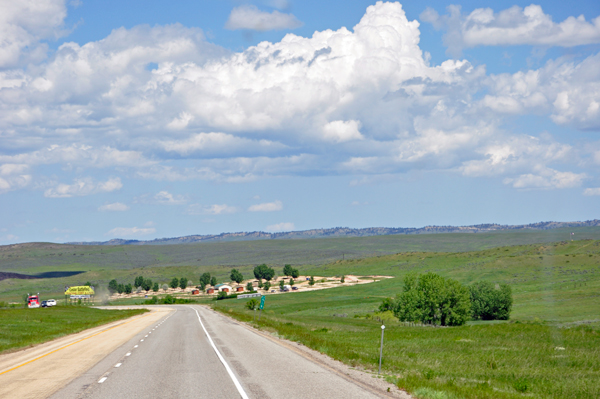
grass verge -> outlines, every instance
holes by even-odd
[[[75,306],[57,306],[50,308],[26,309],[6,309],[0,310],[0,354],[52,340],[67,335],[146,312],[146,309],[119,310],[104,310],[92,308]]]
[[[400,387],[418,398],[428,399],[489,398],[600,398],[600,330],[590,325],[556,324],[542,321],[476,322],[461,327],[441,328],[408,326],[396,320],[386,320],[383,373]],[[381,329],[380,322],[360,316],[374,309],[381,298],[365,295],[367,289],[377,292],[386,288],[388,280],[365,287],[348,287],[289,295],[269,296],[259,324],[254,323],[254,312],[244,309],[245,300],[220,301],[212,305],[216,310],[242,321],[251,323],[263,330],[275,333],[292,341],[296,341],[351,366],[377,372]]]

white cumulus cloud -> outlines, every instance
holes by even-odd
[[[267,226],[266,230],[270,232],[275,232],[292,231],[296,228],[295,227],[294,223],[288,222],[283,222],[281,223],[275,224]]]
[[[600,187],[598,188],[586,188],[583,193],[584,195],[589,196],[600,196]]]
[[[279,211],[283,209],[283,205],[281,201],[277,200],[273,202],[272,202],[257,204],[253,205],[248,208],[248,211],[253,212],[266,212]]]
[[[192,204],[187,208],[187,213],[191,215],[214,215],[229,214],[238,212],[238,208],[236,207],[225,204],[202,205],[200,204]]]
[[[282,13],[276,10],[271,13],[259,10],[255,5],[243,5],[233,9],[225,26],[228,30],[236,30],[243,29],[259,31],[268,31],[275,30],[294,29],[304,25],[294,15]]]
[[[326,140],[338,142],[344,142],[352,140],[360,140],[364,138],[359,130],[361,125],[360,122],[355,120],[345,121],[338,120],[329,123],[324,126],[323,131],[324,137]]]
[[[119,237],[132,236],[140,236],[145,235],[152,234],[156,232],[156,228],[145,228],[133,227],[129,228],[123,227],[118,227],[110,230],[106,235],[117,238]]]
[[[112,203],[103,205],[98,208],[99,211],[126,211],[130,209],[127,205],[122,203],[116,202],[117,203]]]
[[[17,1],[0,1],[0,68],[13,67],[28,61],[39,61],[45,58],[48,46],[39,42],[43,39],[56,39],[64,34],[62,27],[67,14],[65,0],[21,0]]]
[[[551,16],[544,13],[541,6],[532,4],[524,8],[517,6],[496,13],[490,8],[477,8],[468,15],[462,15],[459,6],[452,6],[448,7],[449,14],[441,16],[434,10],[429,8],[421,14],[421,20],[432,23],[436,28],[444,28],[448,31],[445,37],[445,42],[451,52],[458,56],[461,49],[483,45],[530,45],[571,47],[580,45],[600,43],[600,15],[588,22],[583,15],[576,17],[570,17],[559,23],[553,22]]]
[[[120,189],[123,186],[121,182],[120,178],[112,178],[104,182],[97,182],[91,178],[83,178],[75,180],[73,184],[66,184],[62,183],[48,189],[44,193],[44,197],[55,198],[65,198],[77,196],[84,196],[101,193],[110,192]]]

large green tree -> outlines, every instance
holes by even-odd
[[[142,286],[144,281],[144,277],[143,276],[139,276],[135,278],[134,283],[134,287],[140,287]]]
[[[112,293],[116,292],[118,287],[118,283],[116,279],[114,279],[109,282],[108,287],[109,291]]]
[[[265,264],[261,264],[261,265],[256,266],[253,271],[254,275],[256,279],[263,279],[269,281],[274,277],[275,273],[274,269],[269,267]]]
[[[174,289],[178,287],[179,285],[179,279],[175,277],[171,280],[170,285],[170,287]]]
[[[151,279],[144,279],[141,286],[143,290],[148,291],[152,289],[153,283]]]
[[[243,282],[244,278],[241,272],[240,272],[236,269],[232,269],[230,276],[231,280],[234,281],[239,284]]]
[[[200,276],[200,281],[202,284],[203,282],[205,286],[209,285],[211,281],[211,277],[210,273],[206,272]]]
[[[188,280],[186,277],[181,277],[179,281],[179,287],[183,289],[187,288]]]

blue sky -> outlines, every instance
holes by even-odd
[[[0,4],[0,207],[0,245],[32,241],[68,242],[122,238],[142,239],[239,231],[283,231],[333,227],[418,227],[426,225],[517,224],[551,220],[564,221],[598,219],[600,147],[600,5],[597,1],[532,3],[499,1],[446,2],[292,1],[288,0],[138,1],[34,0]]]

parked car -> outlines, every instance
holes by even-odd
[[[298,287],[294,286],[293,285],[292,290],[298,290]]]
[[[47,306],[55,306],[57,305],[57,301],[54,299],[50,299],[44,302],[48,303],[47,304]]]
[[[48,303],[48,301],[42,301],[41,306],[42,307],[44,308],[49,306]]]

